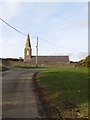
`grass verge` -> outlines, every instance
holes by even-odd
[[[3,65],[2,65],[0,65],[0,71],[5,71],[9,69],[5,66]]]
[[[41,88],[43,92],[44,96],[43,95],[45,102],[46,100],[46,104],[49,103],[48,106],[48,108],[52,109],[53,112],[51,113],[55,113],[54,116],[55,117],[60,118],[88,118],[88,69],[86,68],[81,68],[63,67],[59,67],[55,68],[49,68],[45,71],[40,72],[38,75],[38,84]]]
[[[14,63],[13,62],[12,67],[19,68],[36,68],[36,65],[34,64],[27,63],[21,62],[23,63],[19,62],[21,63]],[[47,66],[38,65],[38,68],[47,68]]]

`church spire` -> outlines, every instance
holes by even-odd
[[[26,42],[24,52],[24,61],[28,62],[29,61],[31,60],[32,52],[30,40],[29,33],[28,33]]]
[[[30,47],[31,47],[30,39],[29,34],[28,32],[26,43],[25,48]]]

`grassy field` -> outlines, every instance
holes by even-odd
[[[56,68],[49,68],[45,71],[40,72],[38,75],[38,83],[42,88],[43,92],[46,94],[46,98],[49,102],[50,103],[50,107],[53,108],[57,109],[61,117],[62,116],[64,118],[87,118],[88,116],[88,68],[83,68],[65,67],[58,67]]]

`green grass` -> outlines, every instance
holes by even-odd
[[[45,71],[42,71],[42,72],[38,74],[38,82],[43,88],[43,92],[44,90],[48,97],[51,102],[51,106],[57,108],[59,108],[58,109],[62,115],[62,116],[67,117],[71,117],[70,111],[68,110],[72,109],[73,113],[72,111],[72,117],[75,117],[76,115],[81,118],[83,117],[83,118],[88,116],[88,69],[86,68],[82,68],[64,67],[59,67],[55,68],[49,68]],[[76,112],[79,108],[80,113]]]
[[[19,63],[14,63],[13,62],[12,67],[21,68],[36,68],[36,65],[34,64],[27,63],[19,62],[21,63],[17,62]],[[38,68],[47,68],[47,66],[38,65]]]

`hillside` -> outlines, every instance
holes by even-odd
[[[90,55],[89,55],[84,59],[83,59],[77,63],[75,67],[90,67]]]

